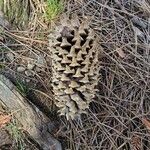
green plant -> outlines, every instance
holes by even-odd
[[[6,17],[7,20],[15,25],[17,25],[19,27],[23,27],[28,23],[29,17],[29,9],[30,11],[29,5],[30,7],[29,3],[30,5],[29,1],[25,0],[6,0],[4,3],[3,0],[0,0],[1,1],[3,2],[0,2],[0,8],[1,8],[3,12]]]
[[[62,1],[56,0],[47,0],[46,3],[46,14],[45,15],[47,20],[51,20],[57,17],[57,15],[58,15],[62,12],[64,7],[63,8],[63,4]]]
[[[28,87],[22,82],[18,80],[16,82],[16,86],[21,93],[21,94],[26,95],[28,91]]]
[[[12,121],[12,122],[7,125],[7,127],[6,127],[10,134],[11,134],[12,138],[14,141],[16,145],[16,148],[19,150],[25,150],[24,140],[22,139],[24,139],[23,136],[23,135],[19,129],[17,125],[15,120]]]

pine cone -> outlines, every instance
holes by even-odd
[[[60,115],[65,115],[69,119],[73,119],[83,113],[86,113],[86,109],[89,109],[89,104],[93,99],[95,95],[96,90],[96,86],[98,82],[99,74],[99,63],[98,59],[99,53],[99,48],[97,42],[97,38],[93,30],[89,28],[88,18],[81,22],[79,21],[77,16],[73,15],[71,19],[64,17],[60,20],[61,25],[56,28],[49,36],[49,40],[50,48],[52,63],[52,83],[55,100],[55,104],[60,108]]]

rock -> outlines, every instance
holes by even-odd
[[[10,52],[6,54],[6,58],[10,61],[14,61],[15,58],[13,53]]]
[[[18,66],[20,67],[17,67],[17,72],[23,72],[27,69],[26,68],[22,66]]]
[[[28,63],[27,68],[28,70],[32,70],[35,66],[35,64]]]
[[[40,55],[37,57],[37,66],[44,66],[45,64],[45,60],[44,56]]]
[[[16,110],[20,110],[14,114],[17,121],[18,121],[18,125],[21,125],[22,129],[24,129],[27,134],[42,148],[40,149],[47,150],[62,150],[61,143],[53,137],[52,136],[47,130],[43,132],[39,129],[43,129],[43,125],[48,125],[46,124],[50,123],[50,119],[42,112],[33,104],[19,93],[18,90],[9,79],[5,78],[5,76],[1,75],[0,76],[0,88],[1,92],[0,97],[0,104],[4,104],[7,108],[7,110],[11,112],[15,112]],[[4,142],[6,142],[5,136],[4,138],[2,138],[2,135],[0,134],[0,143],[2,143],[2,141],[1,139],[5,139]],[[7,139],[8,143],[10,142],[9,138],[8,140]],[[2,131],[0,128],[0,132]]]
[[[25,73],[25,75],[30,77],[35,75],[35,72],[31,70],[26,70]]]
[[[40,71],[41,73],[41,68],[37,66],[35,67],[35,71],[39,73]]]
[[[37,73],[44,72],[45,72],[45,67],[40,67],[36,66],[35,69],[35,70]]]
[[[32,80],[29,79],[24,80],[28,83]]]

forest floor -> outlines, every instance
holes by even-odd
[[[49,117],[56,127],[50,134],[57,139],[61,143],[64,150],[150,150],[150,0],[70,0],[66,1],[50,0],[1,0],[0,5],[0,72],[12,81],[19,90],[21,94],[26,97],[44,113]],[[98,84],[98,91],[95,99],[90,105],[89,114],[82,116],[80,120],[68,121],[57,114],[57,109],[53,102],[53,97],[51,85],[51,71],[50,54],[48,48],[48,36],[52,28],[57,25],[57,22],[62,13],[72,14],[76,13],[81,19],[83,15],[91,17],[90,26],[96,33],[100,40],[99,45],[101,48],[101,55],[100,62],[101,66],[100,75],[100,80]],[[0,149],[25,150],[40,149],[24,132],[21,128],[17,126],[15,121],[7,110],[2,110],[0,106]],[[8,139],[2,143],[1,137]]]

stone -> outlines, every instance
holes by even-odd
[[[33,70],[33,69],[35,66],[35,64],[29,63],[28,62],[27,69],[29,70]]]
[[[24,129],[25,133],[27,133],[43,150],[51,150],[53,149],[58,150],[62,150],[62,148],[61,143],[54,138],[48,131],[48,129],[44,131],[43,129],[43,125],[48,126],[48,123],[50,123],[50,119],[42,112],[31,102],[29,102],[29,100],[21,94],[20,94],[18,90],[12,82],[4,76],[0,74],[0,92],[1,90],[0,99],[0,104],[5,104],[3,105],[7,107],[8,112],[15,112],[16,110],[20,110],[15,113],[15,118],[20,126],[17,127]],[[7,144],[11,143],[11,142],[6,133],[2,133],[2,129],[0,129],[0,146],[6,143]]]
[[[39,73],[39,71],[40,73],[42,69],[40,67],[36,66],[35,69],[35,71]]]
[[[31,77],[35,75],[35,72],[31,70],[26,70],[25,73],[25,75]]]
[[[14,61],[15,57],[13,53],[10,52],[6,54],[6,58],[10,61]]]
[[[29,79],[24,80],[28,83],[32,80]]]
[[[36,64],[37,62],[37,66],[44,66],[45,64],[45,60],[44,56],[40,55],[38,55],[37,60]]]
[[[22,66],[18,66],[20,67],[17,67],[17,72],[23,72],[27,69],[26,68]]]

